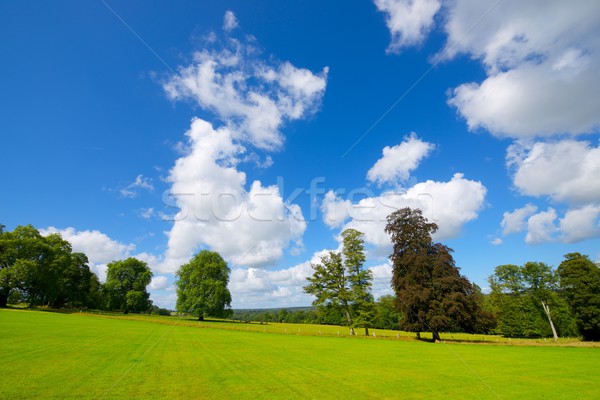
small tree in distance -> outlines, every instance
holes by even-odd
[[[225,261],[218,253],[213,251],[204,250],[199,253],[188,263],[181,266],[177,272],[177,312],[198,315],[198,320],[204,320],[205,316],[222,317],[231,316],[231,295],[227,287],[229,280],[229,274],[230,270]]]

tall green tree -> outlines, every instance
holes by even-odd
[[[149,304],[149,294],[146,288],[150,283],[153,275],[146,262],[131,257],[125,260],[115,261],[108,263],[106,283],[102,286],[106,296],[106,307],[110,310],[119,310],[124,312],[135,311],[139,312],[148,310]]]
[[[341,235],[343,248],[341,253],[332,251],[321,257],[321,262],[317,264],[311,264],[314,271],[312,276],[307,278],[309,284],[304,287],[304,291],[317,297],[313,304],[317,307],[319,315],[323,316],[327,315],[327,321],[333,321],[332,317],[340,313],[344,315],[345,324],[350,328],[350,334],[355,335],[354,327],[365,327],[365,334],[368,335],[368,328],[372,325],[375,318],[375,308],[373,298],[370,292],[372,281],[372,275],[370,271],[364,268],[365,259],[363,234],[355,229],[346,229]]]
[[[579,332],[584,340],[593,341],[600,341],[600,267],[591,261],[588,256],[577,253],[570,253],[564,256],[565,260],[561,262],[557,270],[560,280],[560,287],[574,315]]]
[[[321,263],[311,264],[314,271],[312,276],[307,278],[309,284],[304,287],[304,291],[316,297],[312,304],[320,310],[340,310],[344,314],[346,323],[350,330],[351,335],[355,335],[354,326],[354,321],[351,308],[352,295],[347,275],[343,263],[340,252],[330,251],[320,258]]]
[[[364,234],[358,230],[350,228],[343,231],[341,235],[343,247],[342,253],[347,277],[350,289],[353,314],[353,323],[355,327],[363,327],[365,330],[365,335],[369,335],[368,328],[372,326],[376,315],[374,301],[371,291],[373,277],[372,272],[364,267],[365,260],[364,243]]]
[[[435,223],[428,222],[419,209],[403,208],[392,213],[387,218],[386,232],[390,234],[394,250],[390,258],[393,264],[392,279],[392,286],[395,291],[401,311],[404,317],[401,323],[403,329],[414,331],[420,339],[420,332],[431,331],[433,341],[440,340],[439,333],[444,330],[454,329],[471,330],[475,324],[474,319],[477,314],[478,305],[473,300],[473,286],[459,271],[451,254],[452,250],[446,246],[433,242],[432,235],[439,229]]]
[[[227,287],[229,280],[230,269],[225,261],[218,253],[213,251],[204,250],[199,253],[188,263],[181,266],[177,272],[177,312],[197,315],[199,320],[204,320],[205,316],[224,317],[231,315],[231,295]]]

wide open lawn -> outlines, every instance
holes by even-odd
[[[600,348],[430,343],[402,340],[307,336],[192,327],[172,317],[126,319],[32,311],[0,310],[0,399],[37,398],[345,398],[455,399],[516,399],[591,399],[600,398]]]

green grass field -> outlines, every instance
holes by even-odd
[[[600,398],[600,349],[549,345],[525,346],[441,343],[436,344],[396,339],[390,331],[390,340],[371,338],[349,338],[342,335],[343,328],[310,326],[241,324],[222,322],[198,322],[170,317],[131,316],[125,317],[10,310],[0,310],[0,399],[36,398],[297,398],[373,398],[430,399],[434,398],[509,399],[586,399]],[[291,332],[299,326],[302,332]]]

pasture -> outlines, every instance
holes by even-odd
[[[141,316],[100,316],[0,309],[0,399],[49,398],[314,398],[491,399],[506,398],[591,399],[600,397],[600,348],[546,345],[534,342],[529,345],[426,343],[395,336],[395,332],[376,331],[377,338],[347,338],[345,328],[298,325],[266,325],[225,322],[199,322],[171,317]]]

